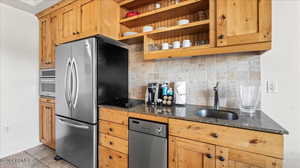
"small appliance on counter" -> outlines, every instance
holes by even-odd
[[[40,70],[40,88],[39,86],[40,92],[40,96],[44,97],[48,97],[53,98],[55,97],[55,77],[56,77],[55,73],[55,69],[44,69]]]
[[[175,100],[175,104],[180,105],[185,105],[186,103],[186,83],[185,81],[181,81],[179,82],[175,82],[174,86],[176,99]]]
[[[146,89],[145,99],[145,103],[149,105],[157,105],[158,101],[160,86],[158,83],[149,83],[147,88]]]

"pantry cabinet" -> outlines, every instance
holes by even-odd
[[[41,97],[40,102],[40,110],[39,114],[40,128],[40,141],[51,148],[55,149],[55,105],[53,101],[49,99],[42,99]]]
[[[217,0],[217,46],[226,46],[247,44],[271,41],[271,21],[272,17],[271,6],[271,0]]]
[[[169,138],[169,168],[215,168],[215,146],[209,144],[193,141],[188,140],[171,136]]]

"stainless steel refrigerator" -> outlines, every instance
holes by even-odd
[[[117,41],[101,36],[98,36],[60,45],[56,47],[56,135],[56,158],[61,158],[71,163],[80,168],[97,168],[98,159],[98,152],[97,148],[98,144],[98,105],[105,104],[112,104],[114,101],[128,98],[128,50],[125,45]]]

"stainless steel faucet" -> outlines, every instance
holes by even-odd
[[[216,86],[213,88],[214,92],[214,110],[219,110],[220,109],[219,102],[219,82],[217,82]]]

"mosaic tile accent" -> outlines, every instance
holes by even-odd
[[[252,81],[260,82],[261,78],[260,65],[260,56],[250,53],[229,54],[223,55],[202,56],[194,57],[148,61],[144,61],[143,56],[143,46],[140,44],[134,44],[129,46],[130,53],[129,58],[129,94],[130,98],[144,99],[146,84],[152,82],[160,82],[167,81],[171,82],[180,81],[187,81],[187,103],[197,105],[213,105],[213,87],[218,80],[220,83],[220,99],[221,106],[234,108],[239,106],[238,90],[241,82]]]

